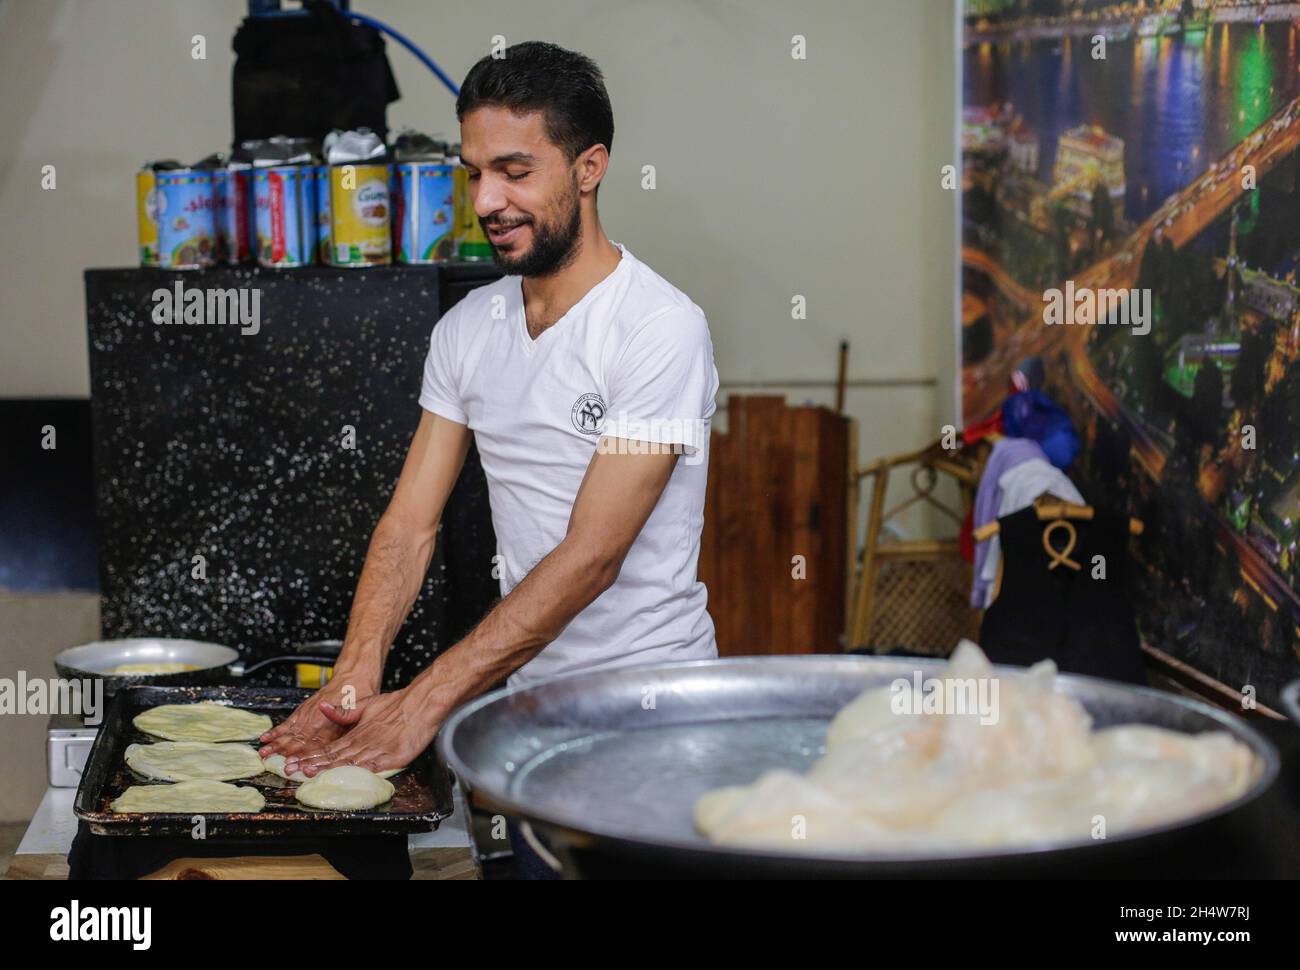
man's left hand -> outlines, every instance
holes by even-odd
[[[407,766],[423,752],[436,734],[438,725],[414,709],[415,697],[404,689],[370,696],[360,701],[350,710],[334,707],[322,707],[326,716],[337,723],[354,725],[349,731],[317,752],[303,755],[285,765],[286,775],[300,769],[311,778],[327,768],[350,764],[359,766],[375,772]]]

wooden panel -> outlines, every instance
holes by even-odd
[[[790,467],[792,471],[790,512],[793,529],[792,543],[787,555],[786,581],[789,623],[778,643],[788,643],[791,650],[818,652],[813,631],[817,630],[818,592],[823,570],[818,515],[818,495],[821,474],[818,460],[821,426],[818,410],[802,408],[789,412],[794,429]],[[795,555],[802,557],[801,578],[796,578],[792,561]]]
[[[814,642],[816,651],[841,650],[845,648],[844,600],[845,578],[851,567],[845,536],[848,527],[846,509],[851,463],[850,433],[853,429],[852,422],[826,409],[818,409],[819,424],[818,453],[820,468],[818,477],[817,518],[819,568],[817,591],[818,611]]]
[[[721,655],[839,652],[845,619],[850,421],[824,408],[788,407],[780,396],[732,396],[728,399],[728,432],[713,434],[699,572],[707,587]],[[794,556],[804,556],[802,579],[794,575]]]
[[[746,572],[743,639],[739,646],[747,652],[770,653],[774,645],[771,612],[773,601],[777,594],[776,557],[782,552],[777,547],[777,520],[781,517],[778,488],[780,458],[780,415],[785,407],[784,399],[776,396],[753,396],[746,400],[747,415],[744,440],[745,518],[742,547]]]

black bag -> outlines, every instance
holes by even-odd
[[[401,97],[386,55],[384,39],[376,28],[350,21],[328,0],[305,0],[306,15],[245,18],[233,40],[236,59],[233,75],[234,147],[247,140],[281,135],[319,140],[332,129],[368,128],[387,139],[386,106]]]

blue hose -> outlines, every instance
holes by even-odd
[[[390,36],[407,49],[439,78],[454,95],[459,96],[459,88],[445,72],[427,55],[409,39],[394,29],[371,17],[350,10],[345,12],[345,16],[374,28]]]

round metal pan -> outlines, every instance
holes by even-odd
[[[54,665],[59,677],[66,679],[102,679],[105,693],[110,697],[120,689],[131,686],[204,686],[228,683],[271,664],[293,662],[331,664],[337,659],[338,641],[325,641],[300,645],[300,649],[315,651],[268,658],[252,665],[243,664],[237,651],[227,646],[195,640],[142,637],[100,641],[67,648],[55,655]],[[121,663],[164,662],[192,663],[194,670],[159,674],[115,674],[110,672]]]
[[[1193,699],[1081,676],[1059,675],[1056,688],[1082,702],[1098,727],[1139,722],[1186,732],[1225,730],[1256,753],[1258,774],[1248,792],[1211,811],[1152,828],[1111,835],[1108,839],[1039,843],[1008,849],[926,853],[799,854],[715,846],[693,828],[692,806],[702,793],[718,786],[749,783],[770,767],[804,771],[821,755],[830,718],[865,689],[888,685],[897,678],[941,676],[944,661],[826,655],[740,658],[644,666],[560,676],[532,686],[496,691],[461,707],[441,728],[437,750],[461,781],[487,807],[521,818],[553,848],[567,875],[632,875],[782,877],[965,876],[977,877],[1085,873],[1140,852],[1168,851],[1173,839],[1214,837],[1205,829],[1234,814],[1264,793],[1279,773],[1279,757],[1273,745],[1241,719]],[[999,673],[1014,676],[1024,671],[999,666]]]

